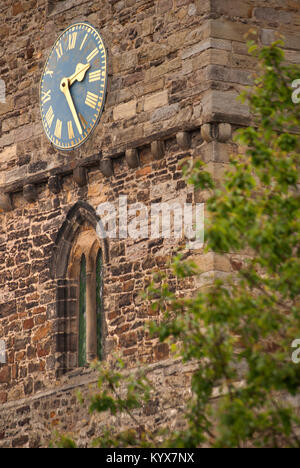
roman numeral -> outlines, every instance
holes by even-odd
[[[82,126],[84,130],[87,128],[88,124],[84,117],[79,113],[79,118]]]
[[[45,117],[49,128],[51,127],[54,117],[54,114],[52,106],[50,106],[47,112]]]
[[[91,62],[96,55],[98,54],[98,50],[96,47],[90,54],[87,58],[87,62]]]
[[[68,136],[70,140],[74,138],[75,137],[73,129],[72,121],[68,121],[67,126],[68,124]]]
[[[42,98],[41,96],[42,103],[43,105],[47,103],[47,102],[51,100],[51,90],[49,90],[46,92],[42,91]]]
[[[98,70],[89,74],[89,82],[92,83],[90,82],[100,81],[101,77],[101,70]]]
[[[58,119],[57,119],[54,135],[55,135],[57,139],[61,139],[62,127],[62,122]]]
[[[86,34],[81,44],[80,49],[81,51],[87,39],[88,35],[89,34]]]
[[[57,46],[56,51],[58,59],[60,59],[62,57],[63,53],[62,45],[61,43]]]
[[[69,50],[70,50],[74,49],[76,44],[77,36],[77,34],[79,33],[75,32],[69,35],[69,44],[68,46]]]
[[[46,76],[49,75],[50,75],[51,79],[52,77],[54,72],[50,70],[47,70],[45,74]]]
[[[86,99],[85,104],[94,109],[95,109],[96,105],[98,101],[98,96],[88,91]]]

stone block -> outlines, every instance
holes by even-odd
[[[182,62],[180,58],[176,58],[168,61],[164,61],[164,63],[160,65],[155,67],[151,67],[150,69],[146,71],[145,76],[145,82],[147,82],[171,72],[179,68],[181,68],[182,64]]]
[[[136,149],[127,149],[125,155],[126,161],[128,165],[131,169],[137,168],[138,167],[140,163],[139,159],[138,150]]]
[[[199,157],[203,162],[207,163],[211,161],[222,163],[229,163],[230,155],[234,153],[234,149],[231,144],[226,143],[222,143],[215,140],[201,146],[201,147],[194,157],[198,158]]]
[[[15,133],[15,141],[16,143],[21,142],[28,139],[32,137],[33,133],[33,126],[32,124],[28,124],[17,129]]]
[[[178,113],[179,109],[179,105],[180,104],[177,103],[173,104],[169,105],[171,106],[165,106],[155,110],[152,115],[151,118],[151,123],[154,123],[169,119],[173,117]]]
[[[177,143],[180,149],[185,150],[189,149],[190,147],[191,141],[190,136],[188,132],[178,132],[176,136]]]
[[[4,115],[10,112],[14,109],[14,100],[12,96],[7,96],[6,99],[5,103],[1,103],[0,108],[0,116],[3,115]]]
[[[160,13],[165,13],[171,10],[173,6],[173,0],[159,0],[155,3],[157,3],[157,12]]]
[[[225,142],[231,139],[232,135],[232,128],[230,124],[228,123],[220,123],[218,127],[218,140],[221,142]]]
[[[293,49],[299,51],[300,49],[300,35],[295,33],[289,34],[291,33],[284,33],[284,38],[285,48],[288,49]]]
[[[25,164],[24,166],[18,167],[6,172],[5,175],[5,183],[7,184],[11,182],[16,182],[14,181],[25,179],[27,175],[27,168]]]
[[[211,37],[214,38],[223,39],[233,41],[246,41],[256,37],[254,34],[250,33],[250,31],[256,32],[258,27],[253,27],[253,25],[246,24],[238,22],[234,22],[229,20],[227,20],[223,19],[217,19],[210,22],[211,33]]]
[[[87,173],[85,168],[82,167],[78,167],[74,169],[73,174],[73,178],[77,185],[81,187],[81,186],[85,186],[87,183]]]
[[[163,91],[147,97],[145,98],[144,109],[146,111],[151,111],[158,108],[168,105],[168,90]]]
[[[10,381],[11,374],[10,369],[10,367],[6,366],[0,369],[0,384],[7,383]]]
[[[239,94],[238,92],[232,90],[228,91],[211,90],[205,94],[202,101],[203,107],[203,122],[209,122],[218,121],[245,125],[249,125],[250,121],[250,114],[249,107],[238,100]]]
[[[126,103],[121,104],[115,107],[113,111],[113,117],[115,121],[125,119],[129,119],[135,116],[137,112],[137,104],[136,100],[133,100]]]
[[[152,17],[148,18],[146,18],[143,20],[142,27],[142,34],[143,36],[147,36],[151,34],[153,34],[154,30],[154,22]]]
[[[260,34],[262,43],[264,45],[269,45],[275,41],[275,31],[272,29],[262,29]]]
[[[134,49],[133,51],[126,52],[120,55],[113,56],[112,61],[112,65],[113,73],[117,73],[126,71],[130,69],[134,69],[137,65],[137,53]]]
[[[154,158],[156,160],[162,159],[163,155],[164,157],[165,149],[165,145],[163,141],[153,141],[151,144],[151,151]]]
[[[223,1],[215,0],[211,0],[211,10],[216,13],[229,16],[233,15],[237,17],[246,18],[251,14],[251,9],[249,5],[246,1],[234,0],[221,0]]]
[[[5,148],[5,150],[1,151],[0,156],[0,164],[7,163],[12,161],[16,158],[17,154],[17,149],[16,145]]]
[[[208,123],[201,126],[201,135],[203,139],[205,142],[209,142],[213,141],[212,126],[210,123]]]
[[[111,159],[109,158],[105,159],[102,159],[99,164],[100,165],[100,169],[102,173],[105,177],[111,177],[113,174],[113,163]]]
[[[185,60],[195,55],[199,54],[204,51],[210,48],[211,48],[211,39],[207,39],[205,40],[200,42],[193,45],[187,49],[182,52],[182,59]]]
[[[256,19],[260,21],[264,21],[269,23],[290,24],[292,21],[293,17],[293,13],[289,11],[280,10],[272,8],[264,7],[258,7],[254,9],[253,15]]]

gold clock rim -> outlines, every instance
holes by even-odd
[[[92,133],[98,124],[103,111],[106,96],[107,82],[108,77],[107,74],[107,64],[108,56],[106,47],[102,37],[99,31],[92,25],[88,22],[75,22],[67,27],[57,38],[47,56],[43,69],[40,81],[39,88],[39,101],[40,113],[44,132],[47,138],[54,147],[65,152],[66,151],[71,151],[78,148],[85,143]],[[42,110],[41,101],[41,87],[47,65],[50,57],[55,47],[62,37],[68,30],[72,28],[81,25],[87,26],[90,28],[98,35],[102,44],[105,55],[105,83],[103,93],[103,97],[100,109],[99,108],[98,116],[93,126],[90,130],[85,138],[79,143],[75,145],[68,148],[55,144],[49,136],[48,136],[44,126]]]

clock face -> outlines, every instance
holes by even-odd
[[[78,23],[67,28],[57,40],[46,62],[40,84],[40,103],[43,126],[48,138],[57,149],[64,150],[71,150],[79,146],[87,140],[98,123],[104,106],[107,81],[107,53],[101,36],[89,23]]]

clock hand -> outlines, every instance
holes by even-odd
[[[69,83],[68,78],[63,78],[60,85],[60,89],[65,96],[70,109],[75,122],[79,132],[81,136],[83,134],[82,129],[72,98],[69,88]]]
[[[80,63],[76,66],[76,70],[74,74],[68,78],[69,86],[70,86],[76,81],[83,81],[84,78],[87,71],[90,67],[92,65],[88,64],[84,65]]]

